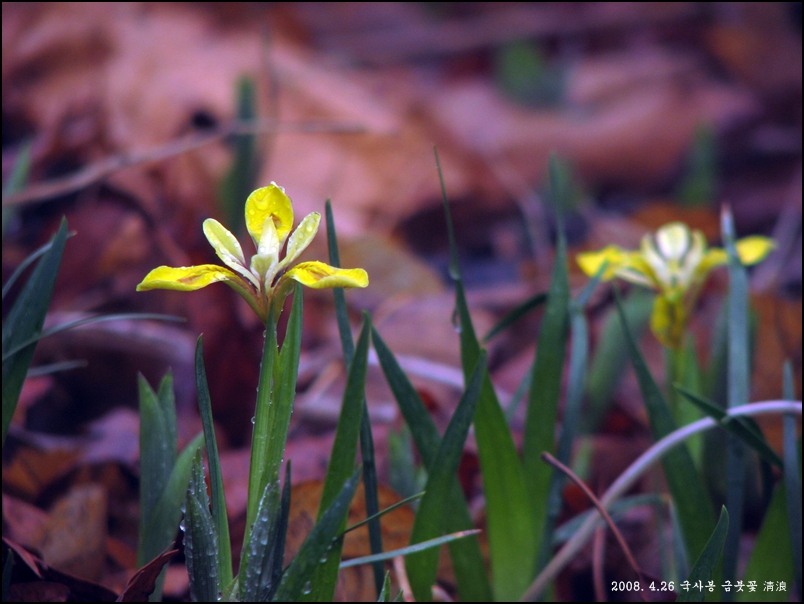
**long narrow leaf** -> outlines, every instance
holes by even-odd
[[[182,516],[181,509],[186,496],[193,466],[193,461],[204,441],[202,432],[187,445],[179,455],[167,480],[165,487],[155,505],[146,523],[144,532],[145,537],[141,543],[141,559],[147,563],[163,552],[174,539]]]
[[[163,551],[167,544],[159,544],[153,547],[148,547],[146,542],[154,536],[146,533],[146,527],[150,522],[157,502],[162,495],[174,466],[177,454],[175,406],[171,417],[166,415],[164,407],[153,390],[141,374],[138,378],[140,423],[140,525],[138,566],[142,567],[154,557]],[[172,380],[168,372],[162,381],[163,385],[169,384],[172,392]],[[164,388],[160,387],[160,395]]]
[[[786,497],[788,523],[790,527],[790,532],[796,581],[797,600],[802,600],[802,507],[800,453],[801,441],[797,437],[797,424],[796,417],[789,413],[783,416],[783,432],[784,478]],[[784,366],[784,377],[783,392],[785,400],[794,400],[795,396],[794,379],[792,365],[788,360]]]
[[[391,588],[390,573],[386,572],[384,576],[383,586],[378,597],[378,602],[389,602],[391,599]]]
[[[209,469],[209,473],[213,518],[219,540],[218,573],[221,584],[225,587],[232,583],[233,573],[231,549],[228,520],[219,455],[212,414],[212,409],[203,356],[203,336],[199,336],[195,353],[195,375],[199,409],[204,433]]]
[[[268,484],[260,501],[254,523],[250,531],[249,548],[249,553],[246,565],[241,564],[241,571],[239,576],[240,586],[240,601],[246,602],[255,601],[264,601],[268,598],[261,598],[262,592],[271,592],[273,587],[272,582],[273,557],[276,553],[273,547],[279,530],[280,510],[280,487],[278,481]]]
[[[757,588],[755,592],[746,591],[735,594],[735,600],[746,602],[790,602],[790,590],[795,580],[795,574],[790,535],[790,527],[787,521],[785,485],[781,482],[775,489],[743,576],[744,581],[752,580],[757,582]],[[772,581],[774,588],[771,592],[763,589],[765,581]],[[777,588],[782,584],[787,586],[783,592]]]
[[[486,500],[487,524],[495,599],[502,601],[518,599],[531,581],[535,561],[536,545],[534,538],[533,518],[523,470],[506,419],[486,371],[474,420],[476,437]],[[436,159],[441,186],[451,252],[449,272],[455,283],[456,297],[456,309],[459,320],[461,359],[465,382],[469,380],[481,351],[468,308],[460,272],[454,231],[439,159],[436,152]]]
[[[2,442],[4,443],[36,346],[35,341],[7,359],[7,353],[22,343],[28,341],[41,331],[52,295],[67,236],[67,221],[62,219],[60,227],[52,241],[52,245],[39,262],[9,312],[3,325],[2,334]]]
[[[244,544],[249,541],[249,528],[253,523],[259,502],[267,484],[271,482],[268,470],[268,465],[271,461],[271,456],[269,452],[271,447],[271,424],[274,417],[273,408],[274,365],[277,357],[277,343],[276,324],[273,317],[273,313],[269,311],[269,318],[266,325],[258,385],[251,450],[248,490],[246,534]]]
[[[689,591],[682,590],[676,601],[681,602],[702,602],[707,594],[706,589],[698,589],[693,586],[700,581],[705,586],[714,576],[715,570],[721,556],[729,525],[729,515],[726,508],[722,505],[720,516],[716,526],[706,545],[693,566],[687,578],[687,582],[691,585]]]
[[[539,292],[518,305],[499,320],[489,331],[483,339],[484,342],[487,342],[525,316],[530,312],[548,301],[548,292]]]
[[[287,325],[286,332],[278,360],[274,367],[274,403],[270,410],[270,434],[266,472],[268,482],[273,482],[279,479],[282,460],[283,460],[292,410],[295,397],[301,346],[303,310],[303,288],[297,283],[295,287],[290,315]]]
[[[371,320],[368,313],[364,313],[363,324],[353,360],[350,366],[340,414],[319,510],[319,520],[334,502],[344,483],[352,473],[355,465],[365,392],[369,338],[371,327]],[[318,568],[312,581],[312,591],[305,599],[315,601],[331,601],[336,587],[338,568],[341,557],[341,544],[333,546],[327,557],[327,561]]]
[[[367,403],[364,397],[360,434],[360,443],[363,468],[364,495],[367,516],[371,518],[377,515],[379,508],[378,486],[373,438]],[[344,288],[333,288],[333,292],[337,319],[344,356],[347,366],[351,363],[354,352],[354,347],[345,299]],[[330,200],[326,201],[326,217],[330,265],[340,267],[339,253],[336,230]],[[371,554],[382,553],[382,538],[379,520],[371,520],[368,525]],[[382,563],[373,564],[375,587],[378,597],[382,591],[385,573]]]
[[[187,569],[190,579],[191,596],[194,602],[213,602],[218,600],[221,592],[221,585],[218,573],[218,537],[210,511],[202,459],[199,451],[195,457],[185,504],[184,528],[185,532],[184,541]]]
[[[14,284],[29,266],[51,249],[53,244],[53,239],[27,256],[13,272],[12,274],[3,285],[2,290],[2,299],[4,300],[6,296]],[[66,238],[70,238],[75,233],[68,233]]]
[[[382,339],[376,329],[372,329],[372,340],[381,366],[403,416],[410,430],[422,461],[427,468],[431,467],[441,442],[441,437],[433,420],[415,389],[402,370],[393,354]],[[492,596],[491,588],[487,578],[485,565],[477,537],[450,542],[449,546],[457,581],[459,593],[462,601],[490,601]],[[445,527],[447,532],[464,531],[475,528],[461,487],[456,476],[452,481],[449,504],[451,512],[447,517]]]
[[[587,404],[583,420],[583,431],[587,434],[594,433],[607,412],[614,393],[621,381],[628,363],[627,345],[616,308],[611,308],[603,319],[603,325],[596,349],[590,363],[586,388]],[[653,294],[639,288],[633,288],[623,300],[623,308],[629,323],[637,340],[648,322],[653,304]]]
[[[483,376],[486,369],[486,355],[484,350],[481,355],[465,392],[448,426],[429,471],[424,496],[421,501],[415,518],[410,540],[412,545],[439,536],[443,530],[453,478],[457,472],[465,441],[476,409]],[[436,579],[439,549],[431,549],[424,552],[409,556],[406,561],[406,568],[412,591],[417,601],[430,601],[432,597],[432,586]]]
[[[343,288],[333,288],[336,315],[342,347],[347,365],[351,362],[352,357],[354,353],[354,347],[345,299],[345,292]],[[330,200],[326,200],[325,208],[329,261],[332,266],[340,268],[339,250],[333,214]]]
[[[571,314],[571,326],[572,344],[570,354],[567,399],[564,408],[563,420],[557,448],[557,460],[568,466],[573,443],[579,427],[581,407],[584,393],[588,355],[588,326],[584,313],[582,304],[574,303]],[[564,473],[554,472],[551,478],[547,500],[547,516],[543,536],[543,544],[541,550],[545,555],[551,551],[553,543],[553,533],[561,510],[562,500],[562,490],[565,479]],[[590,287],[585,291],[591,291],[599,283],[600,274],[590,282]]]
[[[366,556],[352,559],[342,562],[340,566],[341,569],[375,562],[389,560],[401,556],[406,556],[424,551],[470,537],[480,532],[480,528],[453,533],[395,550],[390,551],[377,555]]]
[[[341,532],[348,513],[349,506],[358,484],[360,473],[358,468],[343,485],[339,492],[325,510],[282,577],[279,588],[274,597],[274,601],[291,602],[310,598],[316,589],[315,580],[316,570],[321,569],[332,559],[336,559],[335,572],[337,576],[342,540],[335,540]],[[320,562],[325,557],[327,562]],[[358,358],[360,345],[358,344]]]
[[[727,207],[722,214],[722,228],[725,247],[728,257],[729,290],[728,297],[728,366],[727,407],[731,408],[749,403],[750,383],[750,356],[748,279],[746,270],[736,252],[734,226],[731,214]],[[746,471],[745,448],[737,438],[732,436],[727,439],[727,456],[725,469],[727,486],[726,505],[733,517],[726,540],[723,565],[723,580],[733,582],[736,577],[741,534],[746,481]]]
[[[755,421],[746,417],[731,417],[716,404],[702,396],[696,394],[679,385],[675,385],[676,390],[707,415],[720,422],[723,428],[741,439],[744,443],[752,448],[765,460],[779,468],[783,469],[783,461],[779,456],[767,443],[764,436]]]
[[[715,523],[710,503],[705,491],[701,478],[686,447],[679,447],[665,455],[663,465],[669,488],[676,505],[689,559],[696,559],[706,544],[707,535],[711,534]],[[640,389],[648,414],[654,440],[658,440],[673,432],[676,428],[671,412],[658,386],[649,371],[642,355],[637,347],[624,313],[618,290],[615,288],[615,298],[630,358],[635,369]]]
[[[181,495],[186,489],[189,478],[189,470],[172,505],[158,522],[162,522],[165,530],[149,531],[148,527],[154,524],[157,505],[167,489],[171,474],[175,467],[177,456],[177,424],[172,375],[169,369],[160,384],[158,394],[154,392],[143,376],[139,375],[140,445],[140,513],[138,558],[137,565],[141,568],[155,558],[169,546],[175,535],[177,525],[180,520]],[[161,572],[149,597],[149,601],[160,601],[164,576]]]
[[[344,530],[344,534],[357,529],[367,524],[376,518],[380,518],[398,508],[413,502],[422,497],[426,493],[423,491],[401,500],[394,504],[382,510],[373,516],[371,516],[348,527]]]
[[[291,473],[291,460],[288,460],[285,469],[285,476],[280,505],[280,515],[277,530],[276,539],[272,546],[274,550],[273,567],[271,570],[271,584],[278,588],[284,567],[284,562],[285,548],[288,530],[292,488]],[[269,596],[268,599],[273,599],[273,593],[264,594]]]
[[[561,170],[555,155],[550,157],[550,171],[552,195],[557,217],[557,245],[546,309],[542,320],[533,368],[523,440],[523,464],[534,522],[535,540],[538,550],[538,568],[544,564],[550,549],[550,539],[542,539],[547,520],[550,484],[554,469],[541,460],[542,451],[552,453],[555,448],[555,440],[558,404],[561,388],[569,322],[569,286],[563,216],[563,208],[568,202],[569,185],[561,177],[567,170]]]
[[[117,313],[115,314],[91,316],[64,323],[43,331],[32,336],[29,339],[19,343],[15,346],[7,351],[2,352],[4,361],[17,352],[30,345],[42,339],[79,326],[103,322],[136,319],[143,319],[160,320],[178,322],[184,322],[185,318],[161,314],[149,313]]]

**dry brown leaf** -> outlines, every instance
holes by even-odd
[[[49,514],[38,549],[42,552],[43,559],[50,565],[64,572],[97,581],[102,575],[105,557],[105,546],[107,526],[107,496],[105,490],[97,485],[82,485],[75,487],[64,497],[58,501]]]
[[[9,459],[4,459],[3,478],[4,490],[22,495],[28,500],[33,501],[54,481],[73,468],[77,458],[77,452],[71,449],[57,448],[50,450],[42,450],[31,447],[22,447]]]

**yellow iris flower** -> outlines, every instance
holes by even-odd
[[[727,263],[728,259],[725,249],[719,248],[707,248],[706,240],[701,230],[692,230],[682,222],[674,222],[663,226],[654,234],[647,234],[643,237],[639,251],[630,251],[611,245],[599,251],[579,254],[576,259],[580,267],[589,277],[595,275],[604,263],[608,263],[603,275],[603,280],[610,280],[617,277],[658,291],[651,317],[651,328],[656,337],[667,347],[676,349],[681,346],[687,323],[708,273],[714,268]],[[750,236],[736,242],[737,254],[744,265],[756,264],[765,258],[774,246],[772,239],[760,236]]]
[[[214,219],[205,220],[203,226],[205,235],[219,257],[227,267],[209,264],[177,268],[162,266],[152,270],[137,287],[137,291],[164,289],[183,291],[193,291],[219,281],[224,282],[240,294],[266,323],[272,303],[276,314],[280,312],[294,280],[314,289],[341,287],[367,287],[368,275],[364,269],[339,269],[318,261],[304,262],[288,268],[309,245],[317,232],[321,215],[316,212],[307,215],[294,231],[292,227],[294,218],[291,200],[282,188],[272,182],[269,186],[258,189],[249,195],[245,207],[246,227],[258,250],[248,265],[240,244],[232,233]],[[284,258],[279,258],[287,240]]]

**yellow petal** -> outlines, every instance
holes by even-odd
[[[726,252],[721,248],[711,248],[706,253],[696,269],[694,279],[696,280],[700,280],[704,279],[710,270],[718,266],[727,264],[728,260]]]
[[[269,284],[272,281],[278,267],[281,245],[275,225],[272,219],[267,219],[264,223],[262,232],[257,245],[257,254],[252,257],[251,262],[251,270],[257,274],[262,281]]]
[[[298,226],[292,233],[288,242],[285,258],[281,261],[282,267],[294,262],[303,251],[309,246],[316,234],[319,226],[320,216],[319,212],[313,212],[304,218]]]
[[[182,291],[192,291],[200,289],[212,283],[220,281],[234,281],[247,287],[244,281],[229,269],[216,265],[203,265],[177,268],[162,266],[152,270],[137,287],[137,291],[145,291],[155,289],[164,289]]]
[[[739,257],[744,265],[753,265],[763,260],[775,246],[772,239],[762,236],[750,236],[736,241],[736,250]]]
[[[368,275],[364,269],[339,269],[317,261],[302,263],[292,268],[281,279],[293,279],[311,288],[318,289],[341,287],[349,288],[356,287],[365,288],[368,284]]]
[[[602,281],[608,281],[616,276],[616,272],[620,267],[627,256],[627,253],[617,246],[610,245],[602,250],[595,252],[587,252],[576,255],[576,260],[580,268],[587,276],[592,277],[597,274],[604,262],[608,262],[607,267],[602,277]]]
[[[640,252],[625,252],[621,263],[616,272],[616,276],[632,283],[655,289],[661,289],[661,283],[659,283],[653,269]]]
[[[245,277],[258,287],[258,282],[252,273],[248,269],[245,263],[245,258],[241,246],[233,234],[224,227],[215,219],[206,219],[203,224],[203,230],[205,235],[219,257],[225,264]]]
[[[292,228],[293,220],[293,211],[290,198],[285,194],[284,189],[273,182],[269,186],[258,189],[250,194],[245,204],[245,217],[247,229],[256,243],[259,244],[267,218],[272,218],[280,241],[283,241]]]

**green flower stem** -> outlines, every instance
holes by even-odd
[[[277,354],[277,343],[276,324],[270,312],[266,327],[263,352],[257,394],[257,399],[252,440],[247,510],[247,520],[245,542],[249,539],[251,526],[254,521],[260,498],[268,481],[267,468],[271,423],[272,387],[273,368]]]
[[[623,472],[600,499],[601,504],[608,510],[615,500],[627,492],[643,474],[662,458],[667,452],[693,435],[709,430],[720,425],[716,420],[707,417],[674,431],[655,443]],[[549,584],[586,544],[602,519],[596,509],[536,578],[519,601],[536,601]],[[764,401],[732,408],[727,412],[727,416],[747,416],[788,413],[801,415],[802,411],[801,401]]]
[[[675,383],[684,383],[684,371],[685,353],[683,347],[675,348],[664,347],[665,359],[665,369],[666,383],[665,392],[673,417],[678,425],[681,425],[681,420],[679,396],[673,385]]]

